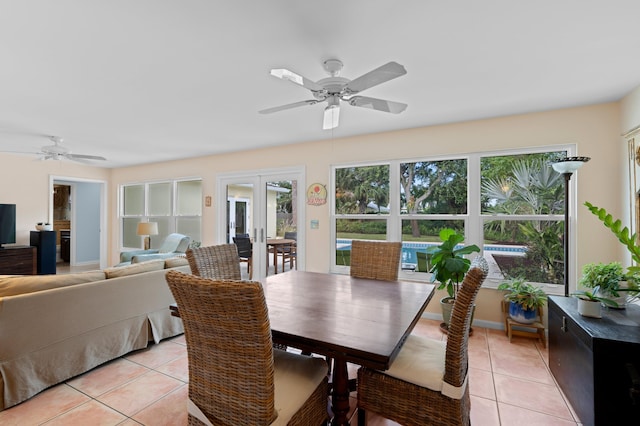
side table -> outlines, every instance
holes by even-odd
[[[542,324],[543,313],[542,308],[538,308],[538,319],[541,320],[530,324],[524,324],[516,321],[509,317],[509,302],[503,299],[502,304],[502,309],[505,327],[505,331],[511,343],[512,336],[517,336],[537,339],[541,344],[543,348],[546,347],[545,328],[544,324]]]

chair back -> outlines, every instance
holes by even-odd
[[[216,279],[237,280],[241,280],[240,261],[238,251],[235,244],[223,244],[212,246],[200,247],[187,250],[186,255],[192,274],[205,278]]]
[[[297,240],[297,231],[293,231],[291,232],[285,232],[284,235],[284,239],[288,239]]]
[[[249,237],[233,237],[234,244],[237,246],[237,250],[239,257],[247,259],[252,257],[252,243]]]
[[[179,307],[184,327],[188,355],[189,377],[189,398],[213,424],[236,425],[267,425],[272,423],[277,415],[274,405],[274,366],[271,333],[267,307],[262,287],[259,282],[246,281],[212,280],[171,270],[166,273],[167,282]]]
[[[169,253],[173,252],[180,253],[185,253],[189,247],[191,241],[190,237],[182,234],[176,233],[172,233],[167,236],[161,245],[158,250],[159,253]]]
[[[350,275],[354,277],[364,278],[388,281],[397,281],[402,246],[402,242],[373,241],[353,240],[351,244]]]
[[[445,361],[445,370],[444,381],[456,387],[462,386],[467,374],[468,366],[468,343],[472,312],[477,294],[488,273],[488,265],[483,256],[477,256],[472,263],[470,269],[466,274],[460,288],[457,293],[451,315],[451,319],[448,328]]]

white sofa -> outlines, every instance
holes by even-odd
[[[165,279],[166,267],[174,267],[188,273],[189,268],[185,258],[174,258],[133,264],[126,266],[76,274],[0,277],[0,410],[13,406],[48,388],[134,350],[145,348],[151,340],[156,342],[183,333],[182,321],[170,315],[169,306],[174,300]]]

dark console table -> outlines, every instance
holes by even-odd
[[[37,274],[36,248],[31,246],[6,246],[0,249],[0,274],[5,275],[33,275]]]
[[[30,245],[37,247],[37,270],[38,274],[56,274],[56,239],[57,231],[30,231]]]
[[[549,296],[549,366],[556,380],[584,425],[619,425],[628,424],[631,415],[638,422],[638,407],[640,407],[640,306],[631,305],[624,309],[603,309],[603,317],[599,319],[583,317],[577,311],[577,299],[559,296]]]

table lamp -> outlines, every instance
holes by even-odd
[[[157,222],[139,222],[137,225],[137,235],[141,236],[145,236],[144,245],[144,249],[147,250],[150,248],[150,235],[158,235],[158,226]]]

